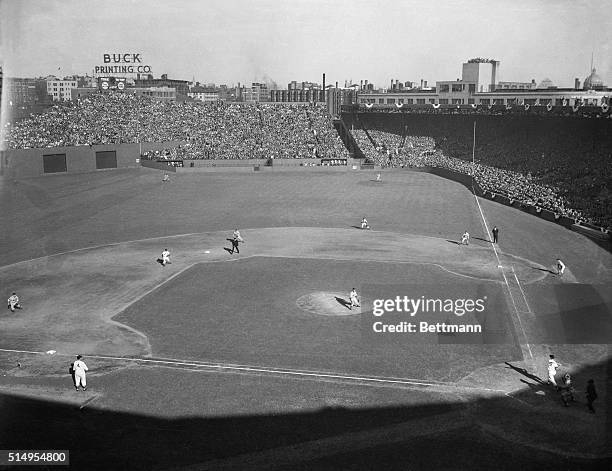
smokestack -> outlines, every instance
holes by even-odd
[[[363,80],[360,80],[360,90],[363,90]]]
[[[325,101],[325,73],[323,73],[323,94],[322,101],[326,102]]]
[[[336,80],[335,84],[335,88],[338,89],[338,83]]]
[[[424,81],[424,88],[427,88],[427,81]]]
[[[423,86],[423,79],[421,79],[420,82],[420,87],[422,90]]]
[[[579,78],[575,78],[575,86],[574,84],[575,90],[579,90],[580,88],[580,80]]]

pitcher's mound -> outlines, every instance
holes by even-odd
[[[350,302],[348,294],[333,292],[314,292],[303,296],[296,300],[296,305],[303,310],[314,314],[328,316],[346,316],[360,314],[361,311],[359,307],[354,307],[349,310]]]

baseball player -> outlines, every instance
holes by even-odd
[[[590,412],[594,414],[595,410],[593,406],[593,402],[597,399],[598,395],[597,394],[593,379],[589,379],[587,384],[586,397],[588,402],[587,406]]]
[[[365,216],[362,218],[361,225],[361,229],[370,229],[370,225],[369,227],[368,222]]]
[[[170,181],[170,178],[168,173],[164,173],[164,175],[162,181],[162,182],[166,182]]]
[[[86,383],[86,371],[88,371],[88,367],[86,365],[82,360],[82,355],[77,355],[76,360],[73,364],[74,377],[75,383],[75,388],[78,392],[81,385],[85,392],[87,388]]]
[[[462,236],[461,241],[461,245],[469,245],[469,242],[470,236],[468,232],[469,231],[465,231]]]
[[[164,266],[169,263],[170,263],[170,253],[167,248],[163,250],[161,256],[161,264]]]
[[[497,226],[494,226],[492,230],[493,242],[495,244],[499,243],[498,242],[498,234],[499,230],[498,230]]]
[[[381,182],[381,174],[379,173],[377,173],[376,180],[377,182]]]
[[[558,386],[555,380],[556,371],[561,365],[555,361],[555,356],[551,354],[550,356],[549,354],[548,367],[548,378],[549,384],[551,384],[556,387],[558,387]]]
[[[20,305],[19,298],[15,292],[13,292],[11,296],[7,299],[8,307],[11,311],[11,312],[15,312],[15,309],[22,309],[22,306]]]
[[[239,243],[244,242],[244,240],[241,235],[238,229],[235,229],[233,233],[231,241],[232,243],[232,249],[230,253],[234,254],[234,250],[236,253],[240,253],[239,250]]]
[[[575,390],[571,384],[571,377],[570,373],[566,373],[562,378],[563,381],[563,385],[561,389],[561,397],[563,402],[566,407],[569,407],[569,402],[575,402],[575,398],[574,394]]]
[[[358,295],[354,287],[350,292],[349,296],[350,300],[350,304],[349,308],[351,311],[353,307],[360,307],[360,305]]]
[[[563,260],[557,258],[556,261],[557,270],[557,274],[558,276],[562,276],[563,275],[566,268],[565,264],[561,261]]]

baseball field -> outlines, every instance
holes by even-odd
[[[24,309],[0,315],[0,449],[68,449],[73,469],[412,469],[606,469],[612,457],[611,357],[612,321],[612,254],[580,234],[509,207],[474,197],[465,186],[430,174],[407,170],[383,171],[380,183],[374,171],[306,168],[255,172],[176,173],[162,184],[160,171],[145,168],[1,181],[0,285],[6,297],[17,291]],[[375,314],[375,302],[400,296],[418,300],[480,300],[485,308],[407,314],[396,306]],[[576,400],[565,408],[560,395],[546,380],[549,354],[561,364],[556,381],[568,371],[572,376]],[[78,353],[88,366],[87,391],[75,391],[68,369]],[[597,385],[596,414],[588,413],[584,391],[589,378]],[[464,333],[437,329],[436,324],[479,326],[480,331]],[[233,229],[241,230],[240,253],[230,253]],[[563,276],[556,275],[555,258],[562,258],[568,267]],[[349,291],[358,291],[361,304],[350,309]],[[157,262],[163,249],[170,250],[170,265]],[[490,243],[491,227],[499,227],[499,244]],[[393,331],[413,321],[417,332]],[[469,246],[458,243],[466,229],[471,235]],[[360,230],[361,218],[367,217],[371,230]],[[420,331],[423,321],[433,330]]]

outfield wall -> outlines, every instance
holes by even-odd
[[[152,150],[161,150],[171,147],[175,147],[183,143],[177,141],[156,143],[152,142],[128,144],[114,144],[43,148],[31,149],[13,149],[2,152],[0,156],[0,174],[16,179],[71,173],[82,173],[115,168],[134,168],[140,166],[140,153]]]
[[[329,166],[321,164],[321,158],[313,158],[309,159],[219,159],[181,160],[183,167],[174,167],[163,161],[156,161],[142,160],[140,164],[144,167],[181,173],[214,172],[243,172],[304,169],[323,168],[327,170],[346,170],[360,164],[359,159],[347,159],[347,165]]]

